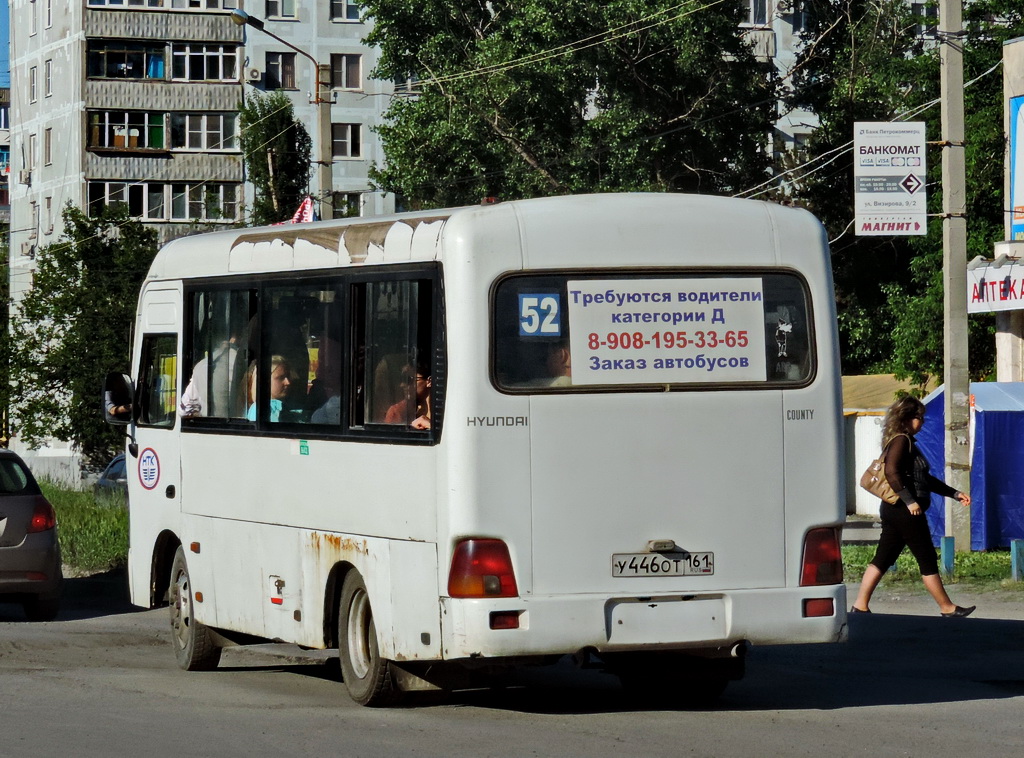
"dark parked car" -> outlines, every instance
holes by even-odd
[[[123,453],[114,457],[106,467],[93,486],[95,496],[108,496],[118,493],[127,498],[127,480],[125,456]]]
[[[54,509],[43,495],[28,468],[18,455],[8,450],[0,449],[0,570],[0,602],[14,602],[21,603],[28,618],[34,621],[49,621],[55,618],[59,610],[62,581],[61,560]]]

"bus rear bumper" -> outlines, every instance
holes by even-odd
[[[845,585],[818,586],[634,597],[581,595],[492,599],[462,599],[442,598],[443,650],[444,659],[487,658],[574,654],[581,650],[611,652],[673,650],[710,654],[731,649],[738,641],[758,645],[841,642],[847,638]]]

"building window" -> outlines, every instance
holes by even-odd
[[[331,54],[331,87],[336,89],[357,90],[362,89],[361,78],[361,54]]]
[[[265,12],[268,17],[277,18],[293,18],[296,16],[295,9],[295,0],[266,0]]]
[[[53,224],[52,205],[52,197],[46,197],[44,200],[44,206],[45,222],[44,233],[48,235],[52,233],[54,228]]]
[[[29,69],[29,81],[28,85],[29,93],[29,102],[32,103],[36,102],[37,98],[37,67],[34,66]]]
[[[52,59],[44,61],[44,96],[48,97],[52,96]]]
[[[47,166],[52,165],[52,128],[46,128],[44,132],[43,151],[43,165]]]
[[[93,181],[88,184],[89,215],[97,215],[103,207],[116,203],[126,203],[131,215],[145,221],[207,221],[234,222],[238,220],[240,189],[240,184],[217,184],[202,182],[191,184],[165,184],[154,182],[144,182],[134,183]]]
[[[361,157],[361,124],[332,124],[332,157],[337,158],[356,158]]]
[[[35,168],[35,163],[37,136],[34,132],[29,137],[25,168],[30,171]]]
[[[87,76],[94,78],[143,79],[165,79],[165,50],[162,45],[158,45],[120,40],[98,40],[89,42],[87,54]]]
[[[362,204],[362,194],[357,192],[333,192],[333,218],[352,218],[361,216]]]
[[[741,0],[741,23],[756,26],[766,26],[768,22],[769,10],[768,11],[769,0]]]
[[[0,108],[0,129],[10,129],[10,116],[9,118],[10,109],[10,105],[2,105]]]
[[[239,184],[218,184],[201,182],[194,184],[178,183],[171,185],[171,221],[236,221],[238,216]]]
[[[171,117],[171,149],[212,151],[219,150],[237,150],[237,113],[173,113]]]
[[[172,45],[172,78],[176,80],[199,81],[238,81],[238,46],[228,45],[185,43]]]
[[[52,0],[45,0],[44,17],[45,15],[44,25],[47,29],[51,28],[53,19],[52,10]]]
[[[160,112],[132,111],[89,111],[88,116],[88,125],[87,146],[91,148],[132,149],[165,149],[165,115]]]
[[[36,35],[38,30],[37,4],[36,4],[35,0],[30,0],[29,6],[30,22],[30,35]]]
[[[202,10],[233,9],[239,7],[239,0],[87,0],[87,6],[92,7],[125,7],[170,8],[184,10]]]
[[[355,0],[330,0],[330,17],[332,21],[357,22],[360,20],[361,4]]]
[[[922,38],[933,39],[937,37],[937,31],[938,9],[937,4],[933,2],[915,2],[911,4],[911,13],[915,20],[915,33],[917,37]]]
[[[396,77],[393,81],[395,94],[417,94],[420,80],[418,76],[414,74],[407,74],[409,75]]]
[[[280,89],[296,89],[295,70],[295,53],[275,53],[267,52],[266,57],[266,88],[271,90]]]

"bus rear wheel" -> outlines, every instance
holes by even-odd
[[[394,682],[389,661],[380,657],[372,611],[365,583],[358,571],[352,570],[345,576],[339,600],[338,633],[340,666],[343,680],[352,699],[359,704],[369,706],[384,706],[396,703],[401,694]]]
[[[217,668],[221,655],[221,648],[215,643],[212,635],[207,627],[196,620],[193,611],[193,596],[190,578],[183,548],[179,546],[173,559],[170,578],[170,618],[172,633],[172,642],[178,664],[181,668],[190,671],[211,670]]]

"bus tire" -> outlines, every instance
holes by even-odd
[[[339,660],[343,680],[352,699],[359,704],[372,707],[392,705],[398,701],[401,694],[394,682],[389,661],[380,657],[375,626],[365,582],[357,571],[351,570],[344,579],[340,595],[338,619]]]
[[[194,616],[192,587],[183,548],[178,546],[171,566],[169,596],[170,619],[172,634],[172,642],[179,667],[188,671],[202,671],[215,669],[219,663],[222,650],[215,642],[209,629],[203,624],[197,621]]]

